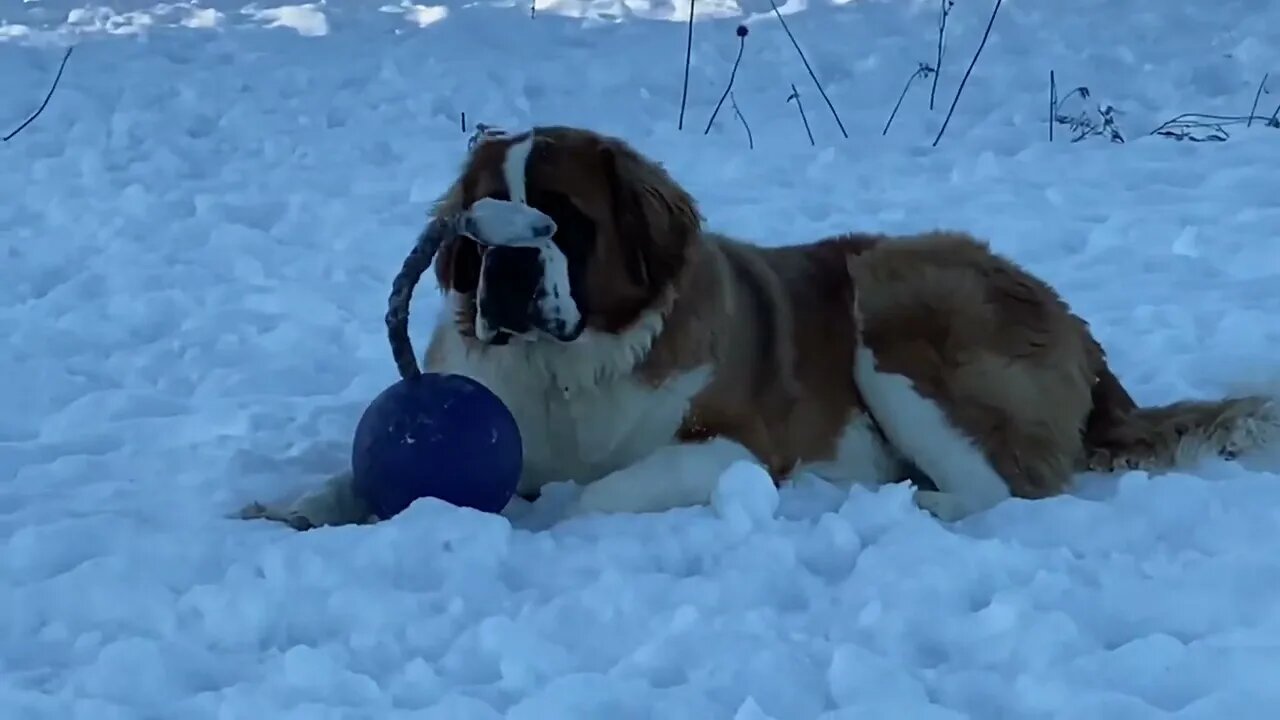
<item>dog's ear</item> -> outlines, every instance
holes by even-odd
[[[634,281],[643,288],[656,290],[670,283],[684,265],[685,257],[701,227],[701,219],[695,200],[662,167],[643,157],[622,141],[610,140],[601,147],[601,160],[610,190],[613,216],[627,270]]]
[[[474,292],[478,287],[482,264],[479,244],[466,237],[455,237],[445,242],[438,251],[435,263],[435,272],[438,285],[442,291],[453,290],[460,293]]]
[[[478,285],[481,263],[478,245],[463,238],[450,238],[440,246],[433,261],[433,269],[440,291],[445,292],[451,289],[461,293],[473,292]],[[464,184],[466,177],[465,171],[460,178],[450,185],[432,204],[428,221],[432,221],[441,216],[454,215],[462,210],[464,203]]]

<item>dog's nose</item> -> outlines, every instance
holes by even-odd
[[[536,297],[542,280],[542,265],[537,247],[503,247],[488,247],[483,253],[480,288],[477,300],[478,313],[490,329],[518,335],[526,334],[534,330],[537,319]]]

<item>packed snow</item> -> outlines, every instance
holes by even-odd
[[[943,227],[972,231],[1053,283],[1092,324],[1121,378],[1142,403],[1280,387],[1280,127],[1280,4],[1259,0],[1176,3],[1005,0],[942,137],[933,145],[992,13],[990,0],[957,0],[947,16],[945,50],[932,111],[933,77],[911,73],[936,61],[940,4],[934,0],[806,1],[702,0],[695,5],[687,106],[680,120],[689,3],[664,0],[447,1],[444,5],[339,1],[275,7],[227,2],[0,1],[0,134],[17,127],[42,103],[68,46],[76,47],[44,113],[0,149],[0,449],[0,714],[6,719],[300,718],[882,720],[1154,718],[1269,720],[1280,712],[1280,456],[1205,461],[1166,475],[1083,476],[1073,494],[1043,501],[1011,500],[959,523],[941,523],[914,507],[908,486],[843,491],[807,475],[776,491],[749,462],[732,466],[708,505],[654,514],[562,516],[576,489],[558,486],[510,520],[423,500],[389,522],[306,531],[227,517],[247,502],[294,495],[347,466],[351,434],[366,403],[397,377],[381,323],[391,279],[422,226],[428,205],[454,176],[474,125],[576,124],[624,137],[661,162],[698,198],[712,227],[766,244],[788,244],[847,230],[907,232]],[[1171,131],[1228,139],[1195,143],[1151,132],[1187,112],[1258,118]],[[438,294],[419,292],[411,330],[424,348]],[[738,54],[737,24],[750,28],[732,91],[707,129]],[[1051,71],[1065,118],[1048,139]],[[841,119],[837,122],[778,17],[783,18]]]

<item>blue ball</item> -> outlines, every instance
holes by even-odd
[[[392,517],[420,498],[433,497],[457,506],[493,513],[500,512],[515,493],[523,462],[522,440],[516,421],[501,399],[483,384],[458,374],[424,373],[416,377],[401,380],[384,390],[369,404],[356,427],[352,451],[354,491],[369,504],[380,519]]]

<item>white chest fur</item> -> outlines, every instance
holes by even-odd
[[[437,335],[436,363],[429,370],[462,374],[484,383],[504,401],[520,427],[524,451],[524,469],[519,490],[527,494],[548,483],[570,480],[585,484],[634,463],[673,441],[692,399],[710,380],[710,370],[704,368],[677,376],[656,387],[637,381],[629,372],[648,349],[661,324],[658,318],[644,318],[633,330],[617,335],[589,332],[573,343],[561,344],[546,340],[533,343],[516,340],[508,345],[468,349],[460,337],[445,327]],[[448,322],[443,313],[439,322]]]

